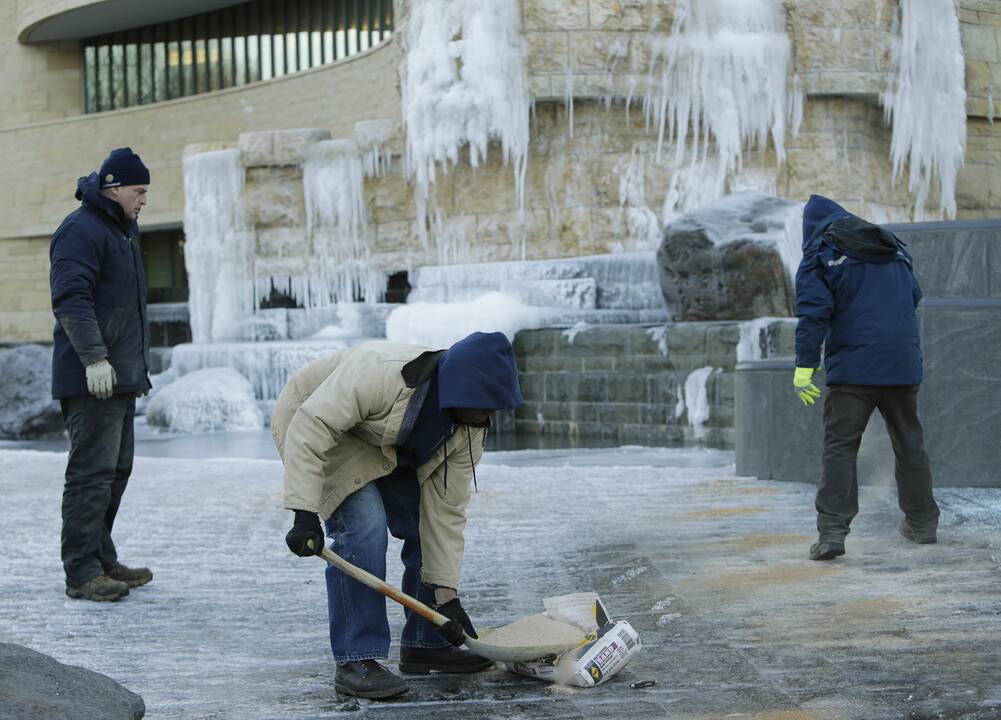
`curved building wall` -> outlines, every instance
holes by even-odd
[[[182,221],[184,200],[181,169],[183,147],[193,143],[234,143],[242,132],[285,128],[314,127],[330,129],[334,137],[350,135],[356,122],[373,118],[400,118],[396,78],[399,50],[391,42],[338,63],[268,81],[152,105],[0,128],[0,153],[9,169],[0,180],[0,255],[6,262],[0,285],[0,342],[50,339],[52,322],[48,286],[48,239],[62,218],[77,205],[73,197],[76,178],[96,168],[111,148],[127,144],[137,151],[152,171],[150,201],[143,215],[143,226],[176,225]]]

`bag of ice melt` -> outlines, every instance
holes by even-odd
[[[545,599],[546,614],[554,619],[574,624],[589,633],[582,644],[558,656],[552,655],[532,661],[505,663],[509,671],[560,684],[581,687],[592,687],[602,684],[623,669],[641,651],[640,637],[627,621],[610,621],[599,598],[592,592]],[[591,603],[584,613],[584,602]]]

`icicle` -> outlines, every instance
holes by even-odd
[[[468,145],[471,164],[475,167],[486,158],[489,140],[500,140],[503,161],[512,165],[519,211],[523,210],[525,170],[529,135],[529,95],[527,83],[527,50],[521,28],[520,4],[505,0],[413,0],[403,33],[406,54],[402,69],[402,107],[406,136],[405,170],[414,183],[418,233],[424,246],[428,248],[428,217],[436,208],[433,190],[437,165],[444,171],[458,161],[460,150]]]
[[[565,104],[567,112],[568,126],[568,136],[573,139],[574,133],[574,78],[572,70],[568,67],[565,73],[564,90]]]
[[[388,143],[395,131],[396,127],[392,120],[378,119],[377,120],[363,121],[356,123],[354,130],[354,138],[357,145],[363,154],[362,160],[365,177],[376,177],[384,175],[388,171],[391,161],[391,155]]]
[[[655,249],[659,246],[661,229],[657,216],[647,206],[645,190],[645,167],[644,157],[639,147],[633,146],[629,161],[624,170],[619,171],[619,205],[626,213],[629,238],[633,249]]]
[[[236,337],[238,321],[252,312],[254,293],[250,264],[251,236],[246,224],[242,199],[244,176],[239,150],[233,149],[192,155],[183,160],[185,199],[184,222],[185,239],[184,254],[188,274],[189,296],[188,306],[193,340],[197,343]]]
[[[312,144],[304,151],[303,177],[307,231],[314,252],[310,262],[308,301],[303,303],[305,307],[328,304],[333,301],[350,301],[359,295],[371,303],[380,299],[385,285],[385,274],[371,268],[371,237],[363,194],[364,184],[364,164],[358,147],[353,140],[329,140]]]
[[[702,205],[724,194],[727,178],[741,172],[743,148],[764,148],[770,136],[779,163],[785,159],[784,140],[788,118],[796,132],[802,117],[802,92],[797,78],[787,81],[791,45],[784,29],[782,4],[777,0],[679,0],[670,37],[651,35],[652,55],[643,107],[646,128],[655,127],[658,139],[657,157],[659,161],[665,142],[674,142],[673,166],[679,173],[688,162],[685,177],[679,178],[673,189],[674,200],[665,200],[665,214],[687,209],[686,197],[696,197]],[[710,160],[710,145],[715,145],[715,157]]]
[[[963,164],[966,142],[966,111],[965,68],[956,6],[953,0],[900,0],[899,33],[891,48],[891,72],[887,89],[881,96],[887,121],[892,123],[891,155],[894,181],[903,173],[905,162],[908,167],[908,189],[914,196],[914,220],[922,220],[932,180],[938,178],[940,201],[939,214],[951,218],[956,216],[955,190],[957,173]]]

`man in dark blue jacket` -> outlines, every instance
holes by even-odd
[[[803,259],[796,275],[796,365],[793,387],[805,405],[812,405],[821,394],[812,382],[813,373],[820,367],[820,348],[824,344],[824,363],[828,393],[824,408],[825,435],[821,479],[816,498],[818,541],[810,549],[811,560],[828,560],[844,554],[849,525],[858,511],[857,456],[863,432],[873,411],[878,408],[885,421],[894,452],[899,505],[905,516],[898,529],[905,538],[921,544],[936,542],[939,509],[933,497],[931,473],[923,442],[923,430],[917,414],[917,397],[923,371],[916,309],[922,295],[912,269],[912,260],[896,236],[855,216],[827,198],[811,195],[803,214]]]
[[[98,171],[78,180],[76,195],[82,206],[67,216],[54,234],[50,248],[52,305],[55,318],[52,388],[54,398],[59,399],[71,444],[63,492],[61,549],[68,597],[92,600],[115,601],[128,594],[129,588],[149,583],[153,574],[146,568],[130,568],[120,563],[110,534],[133,464],[133,424],[136,395],[148,392],[149,333],[145,300],[146,288],[136,219],[145,203],[150,173],[130,147],[113,150]]]

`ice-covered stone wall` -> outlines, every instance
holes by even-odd
[[[455,125],[436,129],[406,118],[406,102],[391,133],[379,135],[375,154],[360,134],[331,140],[356,142],[362,161],[379,167],[357,181],[336,184],[355,193],[347,205],[303,178],[303,145],[330,137],[286,130],[241,137],[247,214],[256,231],[256,278],[274,283],[309,305],[316,286],[303,258],[340,269],[353,263],[376,271],[371,278],[352,275],[356,294],[369,294],[388,272],[446,263],[548,259],[654,249],[665,222],[680,208],[712,199],[721,192],[717,173],[680,171],[669,161],[683,144],[687,161],[699,153],[715,154],[719,134],[675,136],[657,160],[658,116],[643,113],[643,99],[656,100],[668,65],[693,67],[694,49],[685,61],[677,47],[695,47],[694,36],[679,44],[677,34],[704,36],[715,49],[697,62],[718,74],[738,56],[720,50],[720,36],[741,43],[744,53],[763,53],[769,38],[789,52],[760,57],[757,100],[736,104],[738,135],[758,142],[740,143],[739,163],[732,155],[722,191],[756,190],[801,201],[813,193],[826,194],[876,223],[911,219],[916,199],[903,175],[894,184],[893,127],[885,118],[879,97],[899,68],[891,51],[902,32],[896,20],[901,6],[894,0],[849,0],[835,4],[804,0],[776,4],[760,0],[697,4],[698,11],[726,6],[751,12],[724,19],[696,16],[683,23],[677,13],[696,6],[677,0],[521,0],[524,57],[508,22],[492,42],[505,50],[497,67],[452,62],[441,86],[443,97],[455,100]],[[992,122],[993,85],[1001,82],[1001,10],[982,0],[963,0],[958,19],[967,76],[967,151],[954,188],[957,217],[1001,215],[1001,125]],[[329,200],[322,232],[335,235],[353,226],[349,255],[334,263],[314,246],[318,225],[309,225],[307,196]],[[433,171],[435,212],[421,217],[411,179],[418,165],[428,180]],[[465,43],[482,31],[463,16],[463,28],[445,46],[475,61]],[[522,97],[530,97],[524,166],[514,120]],[[402,56],[404,87],[432,58]],[[401,41],[415,2],[396,2]],[[926,204],[931,214],[940,208],[939,183],[933,179]],[[525,94],[506,75],[524,60]],[[508,97],[505,120],[482,114]],[[307,177],[340,177],[330,165],[315,174],[306,159]],[[474,77],[497,82],[479,94],[469,89]],[[441,31],[450,21],[426,23],[409,30]],[[365,227],[339,224],[348,208]],[[500,5],[481,4],[481,17],[502,14]],[[703,108],[701,127],[717,127],[724,118],[707,118]],[[437,107],[438,123],[449,117]],[[319,283],[324,290],[345,283]],[[797,86],[805,93],[799,107]]]

